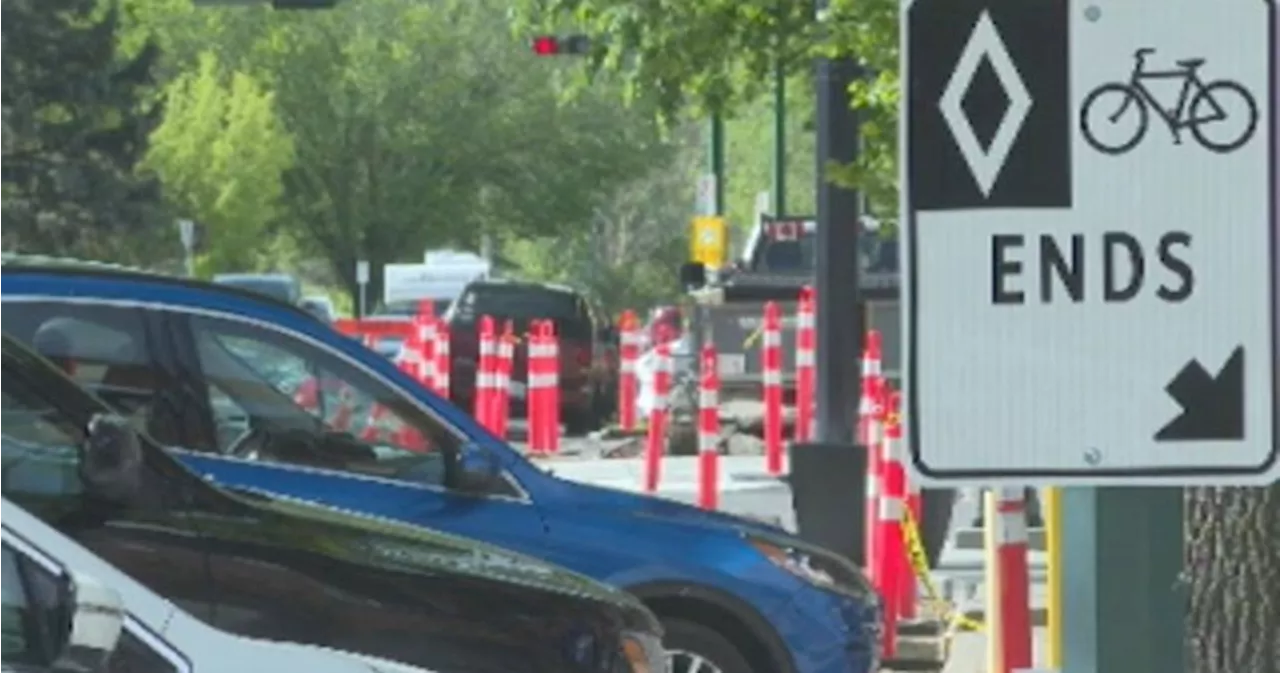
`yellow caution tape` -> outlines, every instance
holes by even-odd
[[[743,350],[749,350],[754,347],[757,341],[759,341],[763,334],[763,324],[746,337],[743,342],[742,345]]]
[[[913,571],[925,593],[924,602],[926,609],[948,625],[949,633],[959,630],[974,631],[982,631],[986,628],[983,623],[968,617],[953,605],[943,599],[930,571],[928,557],[913,513],[907,507],[902,528],[904,541],[907,551],[907,555]]]

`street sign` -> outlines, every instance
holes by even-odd
[[[1276,276],[1277,30],[1275,2],[1269,0],[902,0],[905,159],[903,197],[908,441],[914,468],[926,481],[947,483],[1168,484],[1262,484],[1280,479],[1276,440]]]
[[[691,225],[691,260],[717,270],[725,264],[728,246],[728,227],[724,218],[716,216],[701,216],[693,218]]]
[[[367,285],[370,280],[370,266],[368,260],[358,260],[356,263],[356,281],[358,285]]]

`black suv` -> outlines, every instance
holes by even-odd
[[[662,665],[660,629],[654,617],[632,596],[562,569],[488,545],[437,532],[343,513],[259,493],[228,492],[195,476],[95,396],[79,388],[57,368],[5,334],[3,338],[3,494],[189,612],[226,631],[250,637],[311,644],[401,661],[444,673],[650,673]]]

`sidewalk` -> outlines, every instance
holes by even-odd
[[[952,643],[951,654],[942,673],[987,673],[986,658],[987,639],[985,633],[963,632],[956,635]],[[1046,629],[1036,628],[1033,632],[1033,662],[1043,662],[1044,652],[1047,636]]]

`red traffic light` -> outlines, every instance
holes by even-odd
[[[560,46],[558,38],[554,36],[538,36],[533,38],[532,45],[533,52],[539,56],[553,56],[560,53]]]

